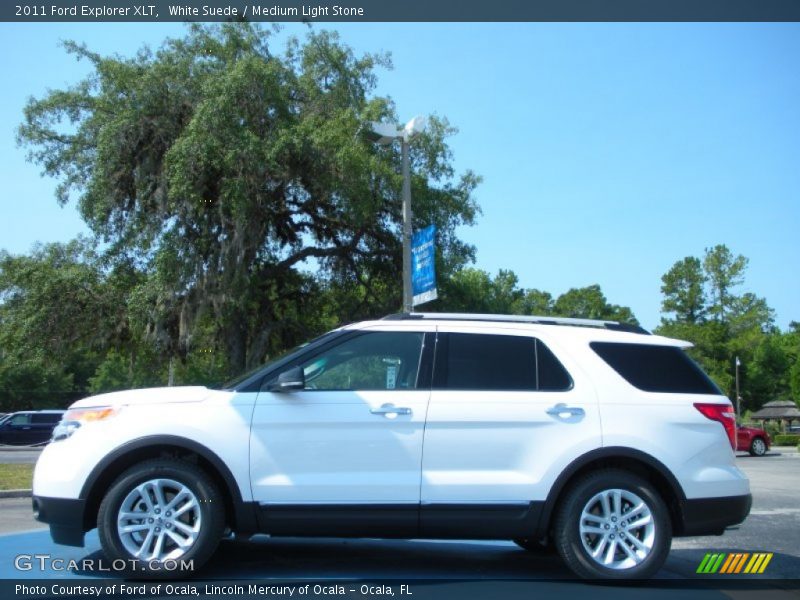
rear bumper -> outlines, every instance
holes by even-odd
[[[752,503],[752,494],[712,498],[687,499],[682,508],[683,523],[681,528],[674,535],[681,537],[686,536],[721,535],[727,527],[741,523],[749,514]]]
[[[51,536],[55,543],[63,545],[84,547],[84,533],[89,529],[85,527],[85,501],[81,499],[71,499],[33,496],[32,505],[34,516],[38,521],[49,524]]]

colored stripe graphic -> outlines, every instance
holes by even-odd
[[[722,573],[727,573],[731,565],[735,560],[736,556],[735,554],[729,554],[723,564],[719,571]]]
[[[724,553],[707,553],[697,570],[696,573],[712,574],[717,572],[723,560],[727,555]]]
[[[771,560],[773,556],[773,553],[767,553],[765,558],[764,561],[757,572],[760,574],[765,572],[767,566]]]
[[[697,568],[696,573],[707,574],[738,574],[742,573],[747,574],[762,574],[773,557],[773,553],[707,553]]]

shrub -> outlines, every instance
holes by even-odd
[[[773,444],[777,446],[790,446],[800,444],[800,434],[780,434],[773,437]]]
[[[763,427],[772,438],[782,434],[782,432],[778,424],[773,422],[767,422]]]

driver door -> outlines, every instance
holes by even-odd
[[[421,384],[420,367],[425,335],[422,331],[367,331],[353,332],[342,341],[308,356],[301,357],[287,368],[301,366],[305,381],[301,390],[281,392],[270,391],[268,381],[257,398],[253,416],[250,452],[251,460],[251,482],[254,499],[277,515],[279,507],[317,507],[306,512],[317,516],[325,512],[325,507],[339,507],[370,504],[413,507],[414,520],[419,505],[423,433],[429,396],[429,383]]]

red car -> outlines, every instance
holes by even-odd
[[[769,434],[764,430],[760,428],[744,426],[737,427],[737,446],[736,450],[749,452],[753,456],[763,456],[769,449],[771,445],[771,440]]]

